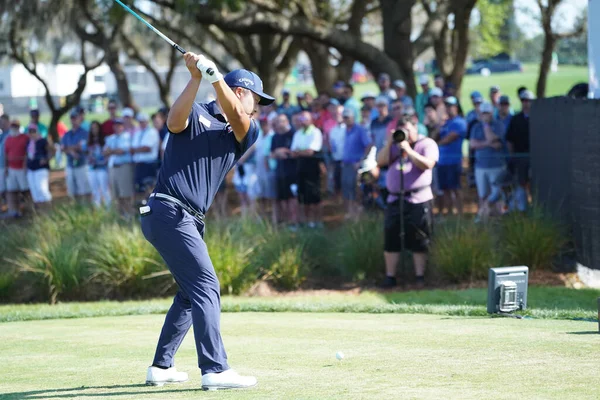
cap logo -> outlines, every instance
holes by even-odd
[[[239,77],[238,82],[243,83],[246,87],[250,86],[254,86],[254,82],[251,79],[247,78],[240,78]]]

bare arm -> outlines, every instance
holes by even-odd
[[[414,150],[409,147],[405,150],[407,155],[414,165],[418,168],[422,170],[433,169],[436,163],[436,161],[430,159],[418,153]]]
[[[390,139],[378,153],[376,159],[377,159],[377,163],[379,167],[385,167],[389,165],[390,153],[391,146],[392,142]]]
[[[185,88],[173,105],[169,112],[167,120],[167,127],[171,133],[176,134],[181,132],[186,129],[189,123],[189,116],[199,88],[201,80],[201,74],[199,77],[192,76]]]
[[[221,79],[213,84],[220,105],[227,118],[228,121],[238,142],[242,142],[245,138],[250,127],[251,121],[250,116],[245,111],[240,101],[229,86],[225,84],[224,80]]]
[[[448,144],[458,139],[459,139],[460,136],[455,132],[451,132],[437,143],[439,144],[437,145],[442,146]]]

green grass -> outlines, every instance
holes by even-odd
[[[596,324],[590,322],[446,317],[421,315],[317,314],[288,314],[247,313],[222,315],[221,327],[229,363],[240,372],[257,376],[260,385],[248,391],[203,392],[199,390],[200,377],[192,332],[188,334],[177,354],[176,367],[190,373],[190,381],[183,384],[156,388],[143,385],[147,366],[151,361],[164,316],[134,316],[71,320],[19,322],[0,325],[0,360],[5,366],[0,383],[0,399],[66,399],[75,398],[98,399],[314,399],[440,399],[597,399],[600,395],[597,379],[597,364],[600,354]],[[341,363],[334,358],[337,351],[344,351],[345,357]]]
[[[268,297],[223,296],[222,301],[223,312],[290,312],[401,313],[418,313],[463,316],[486,316],[486,288],[476,288],[464,290],[431,290],[382,293],[366,291],[358,295],[339,293],[333,293],[326,295],[292,295]],[[75,302],[61,303],[56,305],[38,304],[27,305],[23,304],[0,306],[0,322],[69,318],[133,315],[162,314],[170,307],[172,300],[168,299],[117,302],[113,301],[79,303]],[[519,314],[535,318],[570,319],[577,318],[596,319],[596,300],[600,295],[600,290],[588,289],[579,290],[556,287],[544,287],[530,286],[528,293],[528,309]]]

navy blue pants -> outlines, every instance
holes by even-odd
[[[207,250],[207,246],[203,240],[204,226],[184,210],[175,204],[152,198],[147,205],[152,209],[151,213],[143,216],[141,225],[144,236],[157,250],[165,261],[179,287],[173,303],[166,316],[156,350],[153,365],[168,367],[174,366],[173,359],[189,328],[193,325],[199,366],[202,374],[223,372],[228,369],[227,357],[220,333],[220,286]]]

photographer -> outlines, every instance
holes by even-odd
[[[386,178],[386,184],[389,194],[387,200],[388,206],[385,212],[385,229],[384,252],[386,268],[386,277],[382,287],[387,288],[396,287],[396,267],[400,258],[403,247],[412,252],[417,283],[420,287],[424,286],[424,276],[430,239],[432,219],[432,204],[433,194],[431,189],[432,175],[432,170],[439,158],[439,149],[434,140],[418,134],[417,128],[411,118],[407,116],[400,119],[397,124],[397,129],[388,139],[386,143],[377,156],[377,162],[380,167],[388,167],[388,172]],[[401,206],[403,209],[401,217]]]

